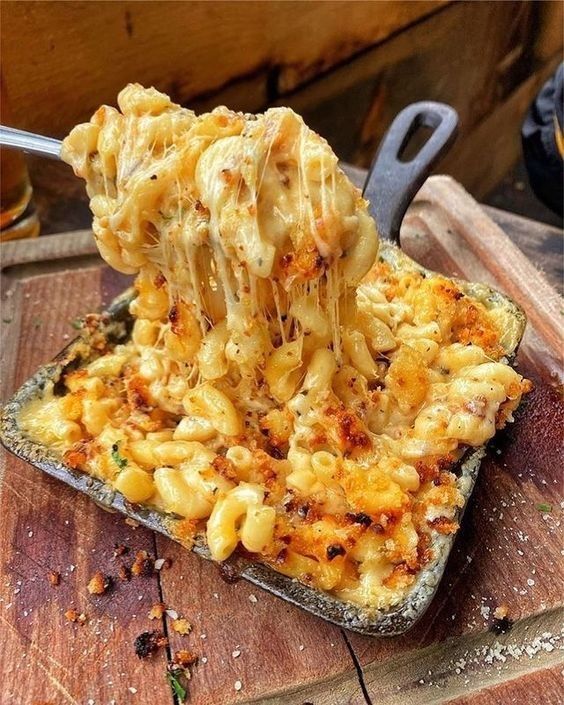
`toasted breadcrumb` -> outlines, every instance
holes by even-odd
[[[105,593],[111,584],[111,579],[109,576],[105,576],[98,570],[92,577],[87,585],[87,589],[90,594],[95,595],[100,595]]]
[[[146,551],[142,550],[136,553],[135,559],[131,569],[131,573],[136,576],[142,576],[149,577],[153,575],[154,571],[154,561],[151,559]]]
[[[157,619],[161,619],[166,609],[165,603],[160,602],[154,604],[151,608],[148,614],[148,618],[151,620]]]
[[[129,547],[123,544],[115,544],[114,547],[113,557],[115,558],[126,554],[130,551]]]
[[[163,633],[157,630],[142,632],[135,640],[134,647],[136,655],[140,658],[146,658],[154,654],[159,648],[168,646],[168,639]]]
[[[493,614],[494,620],[489,630],[498,635],[503,634],[511,630],[514,622],[508,617],[509,611],[507,605],[503,604],[495,609]]]
[[[174,664],[185,668],[191,665],[197,661],[198,656],[192,652],[183,649],[175,652],[173,658],[173,662]]]
[[[182,635],[186,635],[190,633],[192,627],[188,620],[184,618],[180,618],[173,620],[172,625],[173,630]]]
[[[508,612],[509,612],[507,605],[503,604],[495,608],[493,615],[495,619],[503,619],[508,616]]]
[[[75,608],[70,608],[65,612],[65,616],[68,621],[82,625],[86,624],[87,616],[83,613],[79,613]]]
[[[57,586],[59,585],[61,580],[61,576],[59,572],[55,571],[51,571],[48,573],[48,577],[49,583],[53,586]]]
[[[128,566],[122,565],[121,565],[118,571],[118,575],[119,579],[123,582],[128,582],[131,578],[131,570]]]
[[[129,526],[135,529],[139,527],[139,523],[135,520],[129,517],[128,516],[125,520],[125,523]]]

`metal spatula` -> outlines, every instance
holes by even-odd
[[[61,141],[56,139],[36,134],[10,127],[0,125],[0,145],[21,150],[25,152],[42,156],[53,159],[60,159],[60,153],[62,145]]]

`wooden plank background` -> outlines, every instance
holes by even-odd
[[[2,3],[1,35],[3,60],[2,73],[17,126],[61,137],[77,122],[87,119],[100,102],[115,104],[117,93],[129,80],[153,85],[169,93],[177,101],[201,112],[222,103],[236,109],[259,111],[270,105],[287,104],[302,113],[309,125],[326,137],[342,159],[366,167],[394,115],[409,102],[424,99],[442,100],[456,107],[461,117],[460,139],[436,171],[452,175],[479,199],[496,185],[520,156],[520,129],[526,110],[542,84],[561,59],[563,40],[563,3],[559,2],[282,2],[71,2],[54,3],[18,2]]]
[[[439,592],[423,620],[408,634],[394,639],[370,639],[341,631],[243,582],[227,584],[214,566],[141,528],[133,529],[119,516],[106,513],[85,498],[28,465],[2,453],[3,478],[0,482],[0,563],[3,569],[0,584],[0,670],[4,675],[1,701],[18,705],[110,703],[173,703],[165,675],[166,662],[177,648],[189,648],[201,657],[190,683],[191,705],[230,705],[234,703],[342,705],[405,705],[457,701],[457,705],[527,702],[559,705],[562,635],[560,540],[562,450],[558,431],[564,422],[564,405],[550,375],[554,362],[544,354],[558,345],[551,328],[541,324],[552,309],[537,313],[551,295],[547,282],[491,221],[475,211],[479,207],[449,178],[431,179],[416,199],[402,230],[405,248],[436,269],[513,286],[523,284],[518,300],[541,322],[520,358],[521,371],[533,377],[536,386],[515,423],[491,445]],[[37,366],[54,355],[75,334],[70,322],[78,315],[106,304],[127,282],[100,263],[88,232],[4,246],[2,276],[3,396],[12,392]],[[173,560],[157,578],[136,578],[99,597],[88,596],[85,584],[96,569],[115,576],[120,562],[131,562],[131,555],[116,561],[112,554],[116,542]],[[195,625],[189,637],[169,632],[171,647],[143,663],[134,656],[133,641],[140,632],[166,625],[146,619],[150,605],[162,599]],[[506,634],[492,633],[494,609],[505,603],[513,627]],[[82,627],[68,622],[63,615],[70,606],[86,612],[89,621]],[[50,569],[62,572],[61,586],[52,588],[46,578]],[[540,512],[538,504],[552,504],[551,513]],[[557,311],[553,331],[559,331],[562,318]]]

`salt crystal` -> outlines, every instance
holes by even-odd
[[[533,579],[529,578],[528,580],[527,578],[527,584],[530,588],[531,587],[535,585],[535,581]]]
[[[173,609],[166,609],[165,611],[168,617],[174,620],[178,619],[179,617],[178,613]]]
[[[137,689],[134,687],[128,687],[129,692],[131,692],[133,694],[137,693]]]
[[[258,601],[257,597],[253,594],[250,594],[248,598],[251,603],[257,603]]]
[[[155,559],[154,568],[154,569],[158,571],[161,570],[165,562],[165,559],[161,558],[160,558],[156,560]]]
[[[30,538],[33,537],[33,532],[31,529],[28,533],[28,537]]]
[[[238,681],[235,681],[234,686],[235,691],[241,691],[242,687],[242,683],[240,680],[236,680]]]
[[[241,652],[239,649],[235,649],[232,653],[232,657],[234,658],[238,658],[240,656]]]

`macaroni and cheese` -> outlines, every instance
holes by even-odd
[[[99,343],[99,356],[63,377],[63,392],[50,388],[24,411],[22,422],[30,436],[49,444],[70,466],[108,482],[130,502],[146,504],[167,513],[184,539],[204,533],[212,558],[221,562],[238,550],[308,584],[370,609],[386,609],[400,602],[432,554],[434,535],[456,531],[455,512],[463,501],[454,467],[467,448],[481,446],[510,419],[529,383],[506,363],[503,315],[441,275],[430,276],[413,266],[399,269],[378,255],[378,237],[363,197],[340,170],[331,148],[288,108],[276,108],[255,116],[220,108],[198,117],[155,90],[130,84],[119,94],[119,110],[101,106],[89,123],[76,127],[64,141],[63,156],[86,181],[94,217],[93,230],[102,256],[115,269],[136,275],[131,338],[122,344]]]

